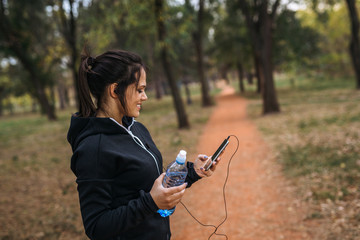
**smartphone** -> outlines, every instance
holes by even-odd
[[[224,150],[229,143],[229,140],[230,136],[228,136],[222,143],[216,151],[212,156],[210,161],[207,162],[204,167],[205,171],[208,171],[211,167],[214,162]]]

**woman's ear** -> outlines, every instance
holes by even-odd
[[[114,83],[109,86],[110,95],[109,93],[110,97],[117,99],[118,97],[117,92],[116,94],[116,89],[118,85],[117,83]]]

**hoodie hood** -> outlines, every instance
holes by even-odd
[[[117,121],[111,118],[107,118],[89,117],[86,118],[82,117],[77,117],[76,114],[71,117],[71,121],[67,136],[67,139],[71,146],[73,151],[74,151],[79,143],[85,138],[89,136],[94,135],[101,133],[106,134],[129,134],[128,132],[131,128],[135,120],[131,117],[123,117],[122,121],[124,125],[120,125]]]

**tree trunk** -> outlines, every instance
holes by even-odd
[[[245,17],[249,33],[252,40],[253,49],[258,80],[260,84],[263,102],[263,114],[279,112],[280,108],[278,102],[273,77],[272,54],[272,25],[275,15],[277,7],[279,6],[280,0],[276,0],[272,7],[272,12],[268,14],[268,0],[258,1],[254,1],[253,9],[250,9],[249,1],[239,1],[239,6]],[[256,17],[252,16],[256,14]]]
[[[239,81],[239,88],[241,93],[244,93],[245,91],[244,83],[243,78],[244,78],[243,67],[240,61],[238,61],[237,64],[237,69]]]
[[[264,18],[263,27],[263,31],[264,31],[263,35],[264,41],[262,47],[262,52],[261,56],[264,76],[264,85],[262,90],[263,100],[263,114],[273,113],[280,112],[280,108],[277,99],[273,76],[272,53],[272,19],[269,14],[265,14]]]
[[[247,83],[250,85],[254,84],[253,83],[253,73],[251,72],[247,72],[246,75]]]
[[[41,81],[34,80],[38,78],[38,75],[34,74],[31,74],[31,78],[33,78],[33,81],[36,87],[36,92],[35,97],[38,101],[41,107],[41,112],[44,114],[46,114],[49,120],[56,120],[57,118],[55,114],[55,107],[49,103],[48,97],[46,95],[44,86],[38,83]]]
[[[184,88],[185,86],[186,100],[188,105],[191,105],[192,104],[191,93],[189,87],[189,85],[190,81],[188,76],[184,76],[183,82]]]
[[[65,109],[67,104],[66,103],[66,94],[65,87],[61,79],[60,78],[57,82],[57,90],[59,97],[60,109],[63,110]]]
[[[147,60],[148,64],[147,68],[152,70],[148,76],[154,84],[155,89],[155,93],[156,99],[160,100],[162,98],[162,94],[163,92],[161,86],[160,71],[156,68],[155,70],[154,68],[154,64],[156,61],[155,55],[154,52],[155,47],[153,42],[150,37],[148,37],[146,38],[146,42]]]
[[[12,50],[18,58],[26,70],[29,72],[30,76],[30,80],[33,84],[34,90],[33,96],[37,99],[41,107],[41,113],[46,114],[49,120],[56,120],[55,109],[53,105],[51,105],[45,91],[45,87],[40,83],[48,82],[49,81],[45,80],[46,76],[42,71],[37,65],[36,62],[33,61],[26,56],[30,56],[30,53],[29,55],[24,51],[20,50],[20,48],[16,46],[12,45],[11,46]]]
[[[197,69],[201,85],[202,99],[202,106],[205,107],[210,106],[213,104],[209,93],[209,86],[208,82],[205,77],[204,69],[203,56],[203,26],[204,4],[204,0],[199,0],[199,7],[197,21],[197,31],[193,33],[193,39],[196,51],[197,59]]]
[[[78,49],[76,43],[77,39],[76,30],[76,22],[73,9],[74,0],[68,0],[69,7],[70,13],[70,19],[68,20],[66,16],[65,11],[63,7],[63,0],[61,0],[59,5],[60,13],[60,17],[62,26],[60,28],[66,43],[70,51],[70,61],[68,64],[73,76],[73,83],[75,87],[75,101],[77,109],[79,106],[79,95],[78,90],[79,92],[78,81],[78,74],[77,61],[79,57]]]
[[[156,79],[153,79],[155,83],[155,93],[156,93],[155,95],[157,100],[158,98],[158,100],[162,99],[161,82],[159,78],[154,78]]]
[[[5,97],[5,87],[0,87],[0,117],[3,116],[3,110],[4,108],[3,101]]]
[[[79,108],[79,95],[78,76],[78,72],[76,62],[78,57],[77,53],[74,52],[77,50],[73,50],[72,59],[70,65],[72,66],[70,66],[73,77],[73,81],[75,88],[74,95],[75,93],[75,103],[77,108]]]
[[[257,87],[256,91],[259,95],[261,93],[262,79],[261,74],[262,76],[261,71],[260,62],[259,57],[254,54],[254,58],[255,72],[256,77],[257,81],[256,80]]]
[[[350,19],[351,23],[351,39],[349,48],[354,70],[356,75],[356,88],[360,90],[360,50],[359,31],[360,24],[359,23],[359,19],[355,2],[355,0],[346,0],[349,12]]]
[[[231,66],[230,64],[223,64],[223,65],[219,67],[218,71],[220,76],[219,76],[221,80],[225,80],[227,84],[230,84],[230,81],[228,77],[228,73],[229,69]]]
[[[189,128],[190,126],[185,110],[184,105],[182,100],[171,70],[171,65],[168,59],[167,47],[165,41],[166,30],[165,28],[163,10],[163,0],[155,0],[155,14],[157,25],[158,35],[158,39],[161,46],[160,55],[164,70],[169,83],[173,98],[173,103],[176,109],[178,121],[178,128]]]

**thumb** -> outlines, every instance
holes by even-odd
[[[156,180],[156,182],[162,184],[164,178],[166,173],[165,172],[161,174]]]

